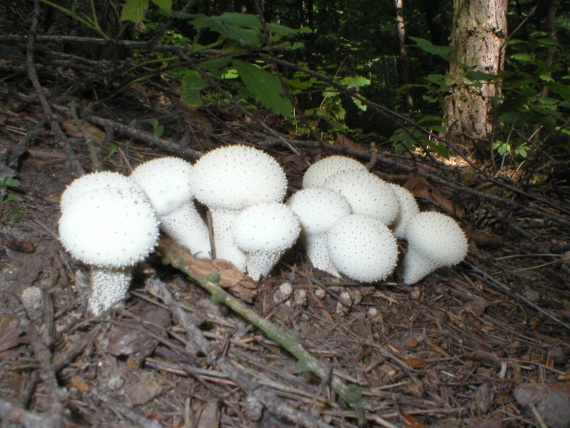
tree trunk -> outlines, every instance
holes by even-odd
[[[409,84],[409,71],[408,56],[406,42],[406,34],[403,10],[403,0],[395,0],[397,29],[399,42],[399,55],[400,77],[400,84],[405,85]],[[405,100],[406,108],[409,109],[413,108],[413,99],[408,88],[405,93]]]
[[[471,70],[492,74],[496,74],[503,69],[504,59],[504,43],[507,33],[507,24],[506,17],[508,0],[454,0],[454,15],[451,36],[451,46],[455,47],[447,76],[447,80],[451,88],[451,94],[446,98],[444,107],[448,130],[448,134],[454,142],[460,142],[468,149],[482,149],[486,154],[492,137],[494,121],[493,114],[493,97],[501,96],[501,87],[494,81],[472,81],[466,77],[466,71]]]

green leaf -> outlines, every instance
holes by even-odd
[[[347,87],[348,88],[354,88],[366,86],[370,85],[371,81],[371,80],[361,76],[350,76],[346,77],[341,80],[341,84]]]
[[[523,158],[526,158],[527,156],[527,152],[530,151],[531,148],[528,146],[523,144],[515,149],[515,154]]]
[[[180,88],[184,101],[187,105],[192,106],[200,106],[202,103],[200,91],[209,85],[197,71],[190,71],[182,78],[182,84]]]
[[[130,21],[134,23],[140,23],[143,21],[145,13],[148,8],[149,0],[127,0],[123,7],[121,14],[121,20],[126,21]]]
[[[192,15],[193,26],[198,30],[207,29],[218,33],[224,37],[238,42],[241,46],[248,47],[261,47],[261,41],[260,31],[261,25],[258,18],[253,15],[234,13],[224,13],[223,15],[210,17],[202,14]]]
[[[467,77],[471,80],[476,81],[488,81],[497,79],[498,76],[494,74],[487,73],[480,71],[475,70],[473,71],[468,71],[465,73]]]
[[[299,31],[282,25],[271,23],[267,23],[266,26],[267,30],[272,33],[282,36],[295,35],[299,33]]]
[[[158,120],[156,118],[152,118],[149,122],[153,128],[153,132],[154,136],[160,138],[164,131],[164,126],[160,124]]]
[[[413,37],[409,38],[415,42],[416,42],[418,47],[428,53],[444,57],[446,57],[456,48],[449,46],[438,46],[433,44],[429,41],[425,39],[421,38]]]
[[[363,111],[367,111],[367,105],[363,104],[360,100],[353,97],[352,98],[352,99],[354,103],[357,107],[359,110]]]
[[[511,58],[514,60],[524,62],[531,62],[535,60],[535,56],[534,54],[526,53],[519,53],[511,55]]]
[[[263,105],[269,108],[275,112],[286,117],[293,117],[292,112],[293,108],[289,100],[281,95],[283,88],[281,83],[277,77],[262,69],[243,60],[234,59],[233,64],[236,68],[240,77],[246,86],[249,92]]]
[[[172,0],[152,0],[152,2],[156,5],[163,11],[167,13],[170,13],[172,8]]]

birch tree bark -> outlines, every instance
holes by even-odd
[[[501,89],[496,81],[473,81],[467,78],[466,71],[471,70],[492,74],[496,74],[503,69],[505,42],[507,34],[507,23],[506,19],[508,0],[453,0],[454,12],[451,35],[451,46],[455,47],[446,80],[452,89],[444,104],[444,113],[447,120],[448,134],[453,142],[462,144],[468,149],[481,149],[486,154],[492,138],[494,123],[493,112],[494,102],[492,98],[501,96]]]

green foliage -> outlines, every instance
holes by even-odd
[[[0,172],[0,220],[4,223],[12,225],[24,217],[24,210],[17,204],[23,199],[12,191],[20,187],[20,181],[10,176],[4,172]]]
[[[149,120],[149,122],[153,128],[153,135],[156,137],[160,138],[164,131],[164,126],[160,124],[158,120],[155,118],[153,118]]]

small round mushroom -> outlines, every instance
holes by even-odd
[[[383,280],[391,274],[396,265],[398,256],[397,243],[392,233],[384,223],[377,219],[369,216],[358,214],[351,214],[340,219],[332,226],[328,233],[328,244],[331,260],[339,272],[356,281],[369,283]]]
[[[89,191],[73,198],[63,211],[59,223],[59,233],[61,242],[73,257],[91,266],[91,288],[88,300],[88,312],[97,317],[114,305],[123,301],[127,294],[131,278],[131,267],[142,260],[152,251],[158,238],[158,222],[154,210],[143,193],[136,190],[111,192],[106,188]]]
[[[406,239],[406,229],[408,221],[415,215],[419,213],[419,208],[414,196],[412,193],[403,187],[389,182],[390,187],[399,201],[399,210],[397,215],[392,224],[394,234],[397,238]]]
[[[307,188],[322,187],[329,177],[337,173],[345,171],[356,170],[367,171],[366,166],[354,159],[345,156],[333,155],[318,161],[309,167],[304,174],[303,179],[302,187],[306,189]]]
[[[145,162],[137,166],[129,177],[139,185],[146,194],[155,210],[161,225],[161,229],[175,241],[189,249],[191,253],[199,257],[209,258],[211,254],[211,248],[208,228],[195,207],[192,198],[192,193],[190,185],[190,174],[193,166],[188,162],[182,159],[174,157],[162,157]]]
[[[232,230],[233,223],[240,210],[248,206],[264,202],[282,202],[285,196],[287,188],[287,181],[284,171],[274,158],[262,151],[251,147],[240,145],[220,147],[207,153],[196,162],[192,170],[190,184],[195,198],[208,207],[211,214],[213,226],[216,257],[230,261],[239,269],[244,271],[246,262],[246,254],[237,247],[233,241]]]
[[[375,175],[366,171],[355,170],[338,173],[328,178],[323,187],[337,192],[346,198],[350,205],[353,213],[367,215],[378,219],[387,225],[391,224],[397,216],[399,209],[398,199],[392,190],[389,184]]]
[[[267,276],[284,252],[294,244],[298,237],[300,232],[299,222],[293,211],[288,206],[274,202],[253,205],[243,209],[236,217],[233,226],[233,238],[236,245],[247,254],[246,261],[246,270],[252,279],[257,281],[263,276]]]
[[[307,188],[298,191],[289,198],[287,204],[298,217],[302,228],[301,240],[309,259],[314,267],[336,276],[340,276],[337,270],[332,263],[329,257],[327,232],[337,220],[351,213],[350,205],[342,195],[332,190],[321,188]]]
[[[446,215],[436,212],[422,212],[412,217],[407,225],[407,233],[408,249],[402,263],[402,275],[404,284],[414,284],[438,268],[457,264],[463,260],[467,253],[468,242],[464,233],[454,219]]]

